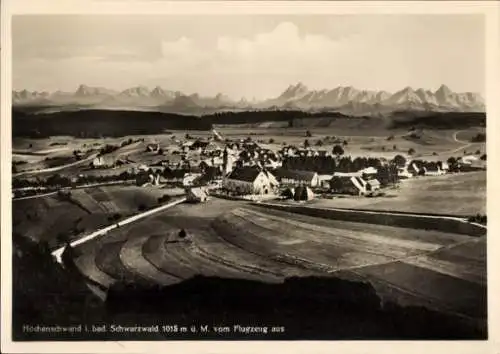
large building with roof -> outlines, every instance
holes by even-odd
[[[223,181],[223,188],[230,192],[240,195],[261,194],[273,194],[275,190],[279,187],[275,178],[270,172],[254,167],[240,167],[234,169]]]

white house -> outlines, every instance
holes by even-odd
[[[186,173],[183,178],[183,182],[182,180],[183,186],[191,186],[196,179],[202,175],[199,173]]]
[[[94,168],[106,168],[113,167],[115,164],[115,159],[107,156],[98,156],[92,160],[91,165]]]
[[[463,164],[469,164],[469,165],[479,160],[477,156],[471,155],[466,155],[468,156],[464,156],[460,158],[459,157],[459,162]]]
[[[319,177],[317,172],[312,171],[290,170],[282,168],[275,171],[277,177],[280,181],[281,184],[298,186],[296,185],[305,185],[311,187],[316,187],[320,185]]]
[[[332,174],[321,174],[323,175],[318,175],[319,184],[320,186],[325,188],[329,188],[329,183],[333,176]]]
[[[342,176],[334,175],[330,182],[330,188],[332,192],[342,194],[360,195],[364,195],[367,191],[367,182],[360,177],[356,176]]]
[[[398,168],[398,177],[403,178],[412,178],[414,175],[410,172],[409,172],[407,167],[402,167],[404,168]]]
[[[159,185],[160,183],[160,173],[149,170],[141,170],[136,176],[136,185],[139,186],[144,186]]]
[[[377,175],[378,171],[375,167],[368,167],[359,171],[362,175],[374,176]]]
[[[423,167],[425,176],[438,176],[446,174],[446,171],[441,169],[439,165],[435,165],[437,166],[431,166]]]
[[[208,197],[208,195],[206,191],[206,189],[199,187],[197,188],[189,188],[187,191],[186,200],[189,202],[194,203],[198,203],[207,201]]]
[[[160,147],[159,143],[151,143],[147,145],[147,151],[150,152],[158,152],[160,148]]]
[[[242,167],[234,169],[228,177],[224,178],[222,185],[224,189],[239,195],[262,194],[272,194],[278,186],[277,181],[271,173],[263,171],[255,167]]]

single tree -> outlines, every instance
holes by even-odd
[[[281,196],[285,198],[286,199],[292,199],[294,195],[293,194],[292,190],[288,188],[284,190],[281,194]]]
[[[309,143],[308,139],[305,139],[303,144],[304,146],[304,148],[306,148],[310,147],[310,143]]]
[[[312,135],[310,131],[308,129],[305,134],[306,137],[312,137]]]
[[[408,151],[408,155],[412,155],[416,153],[414,152],[416,152],[414,148],[410,148]]]
[[[401,167],[405,165],[407,161],[405,157],[399,154],[395,156],[392,161],[393,161],[394,164]]]
[[[340,156],[344,154],[344,149],[339,145],[335,145],[332,151],[334,155]]]
[[[447,163],[450,165],[455,165],[457,163],[457,159],[454,157],[450,157],[447,159]]]

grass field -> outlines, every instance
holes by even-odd
[[[175,197],[184,194],[183,189],[147,188],[131,186],[107,186],[72,190],[71,195],[72,201],[62,200],[55,195],[37,198],[14,201],[12,205],[13,217],[13,233],[39,241],[47,241],[52,248],[59,243],[57,239],[59,235],[67,236],[71,239],[79,236],[73,234],[75,229],[84,234],[112,223],[109,218],[119,213],[123,217],[138,213],[141,206],[147,208],[158,206],[158,198],[165,195]]]
[[[119,213],[127,215],[136,213],[141,205],[147,208],[158,206],[158,198],[167,195],[173,197],[185,194],[183,189],[178,188],[144,187],[140,187],[133,185],[113,185],[109,186],[104,186],[75,190],[72,194],[73,198],[93,211],[98,212]]]
[[[348,198],[336,198],[331,200],[317,199],[311,203],[322,207],[347,208],[360,208],[376,210],[411,212],[422,213],[449,214],[461,216],[465,215],[486,214],[486,171],[452,174],[441,176],[430,176],[404,180],[398,190],[387,190],[387,197],[367,198],[358,197]]]
[[[57,236],[61,234],[71,236],[74,228],[84,219],[88,217],[88,213],[84,210],[75,205],[66,201],[62,201],[52,195],[48,197],[24,200],[14,201],[12,205],[13,223],[13,232],[37,241],[48,241],[50,246],[55,244]]]
[[[324,275],[368,280],[384,298],[406,305],[421,305],[471,318],[483,318],[485,302],[485,239],[447,233],[323,219],[263,208],[238,201],[211,199],[208,205],[181,204],[157,215],[111,232],[104,238],[95,240],[81,248],[82,257],[87,257],[87,253],[95,254],[94,265],[87,258],[77,262],[83,271],[96,278],[113,279],[128,282],[170,284],[200,274],[230,278],[257,279],[268,282],[279,282],[290,276]],[[180,239],[177,234],[180,229],[186,229],[187,239]]]

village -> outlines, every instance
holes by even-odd
[[[186,134],[186,139],[176,141],[176,148],[167,149],[157,142],[145,143],[145,154],[162,156],[148,164],[132,160],[126,156],[110,157],[105,153],[94,158],[89,167],[96,170],[112,169],[132,165],[119,175],[123,178],[134,178],[136,186],[149,187],[159,186],[184,188],[189,200],[204,202],[209,195],[225,198],[254,200],[286,199],[298,201],[305,201],[317,198],[332,198],[336,196],[369,197],[379,197],[384,195],[384,190],[396,188],[401,180],[431,176],[438,176],[453,173],[483,170],[486,156],[465,155],[458,158],[451,157],[444,161],[430,161],[414,158],[409,154],[398,154],[392,159],[382,158],[345,156],[341,143],[333,147],[332,151],[306,145],[302,147],[286,144],[276,151],[249,138],[243,139],[225,139],[214,129],[211,136],[205,139],[194,138]],[[71,182],[76,183],[80,180],[87,180],[86,176],[80,174],[78,178],[73,178]],[[111,175],[107,180],[113,180]]]

